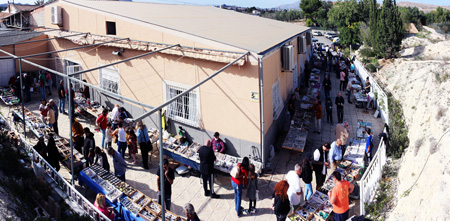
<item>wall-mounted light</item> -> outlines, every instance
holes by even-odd
[[[124,51],[124,49],[122,48],[120,49],[118,50],[120,51],[113,51],[112,54],[117,56],[121,56]]]

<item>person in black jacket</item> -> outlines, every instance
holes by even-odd
[[[44,141],[44,137],[42,135],[40,138],[39,136],[38,143],[34,146],[33,147],[41,156],[42,157],[46,160],[48,160],[47,153],[47,147]]]
[[[82,150],[83,152],[84,157],[86,161],[86,167],[88,167],[93,163],[94,157],[95,143],[94,134],[92,133],[91,132],[89,128],[85,127],[84,130],[86,137],[84,141],[84,145]]]
[[[322,84],[324,88],[325,92],[325,97],[328,99],[330,96],[330,92],[332,88],[332,85],[331,80],[330,80],[328,75],[325,75],[325,77]]]
[[[288,182],[286,180],[282,180],[276,184],[274,188],[274,192],[272,196],[273,197],[273,201],[272,210],[274,210],[275,216],[276,214],[277,221],[285,221],[288,214],[290,210],[290,202],[287,193],[289,186]]]
[[[109,172],[110,170],[110,166],[108,161],[107,154],[101,150],[97,145],[95,148],[95,157],[94,164],[96,164],[102,166],[102,168]],[[100,159],[100,163],[99,161]]]
[[[335,97],[335,102],[336,106],[338,119],[338,123],[343,123],[343,114],[344,116],[343,110],[345,101],[343,97],[342,98],[340,91],[337,95],[336,99]]]
[[[330,144],[326,142],[322,146],[322,147],[316,149],[313,154],[313,159],[312,163],[316,178],[316,190],[320,189],[323,184],[325,180],[327,171],[326,171],[328,166],[329,168],[328,153],[331,148]]]
[[[57,171],[61,170],[60,169],[59,161],[60,155],[57,149],[56,144],[54,139],[53,134],[49,134],[49,137],[47,146],[48,154],[48,158],[47,160],[50,165]]]
[[[205,141],[205,145],[200,147],[198,151],[199,156],[200,160],[200,170],[203,181],[203,187],[205,196],[211,196],[211,198],[219,198],[219,197],[214,191],[214,175],[213,171],[214,167],[214,162],[216,161],[216,157],[213,150],[212,150],[210,141],[209,139]],[[207,182],[208,184],[209,182],[210,189],[208,192]]]
[[[313,172],[311,163],[309,159],[308,158],[304,158],[302,162],[302,171],[301,175],[300,175],[305,184],[305,201],[306,201],[310,198],[313,193],[312,186],[312,174]]]

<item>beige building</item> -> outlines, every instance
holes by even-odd
[[[209,81],[165,108],[166,114],[169,120],[169,129],[174,134],[180,125],[185,129],[193,141],[202,143],[216,131],[220,132],[221,138],[225,141],[228,154],[243,156],[254,154],[261,158],[261,146],[263,142],[266,154],[270,145],[275,143],[277,132],[286,120],[285,103],[288,97],[301,82],[305,62],[311,55],[310,29],[297,25],[243,14],[228,10],[207,6],[173,5],[135,2],[107,1],[58,0],[31,11],[31,24],[36,27],[58,29],[73,33],[79,32],[91,34],[48,41],[48,50],[55,51],[122,38],[130,39],[108,43],[99,46],[61,52],[53,54],[49,66],[65,73],[71,73],[81,70],[86,70],[177,44],[180,46],[141,58],[122,63],[111,67],[89,72],[79,78],[110,91],[152,106],[157,106],[198,83],[245,53],[249,53],[245,58],[240,60]],[[110,107],[117,103],[123,105],[135,117],[146,111],[143,107],[135,106],[103,94],[92,91],[93,98]],[[158,121],[155,115],[144,120],[152,127],[156,127]],[[48,36],[60,35],[49,31]]]

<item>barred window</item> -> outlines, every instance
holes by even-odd
[[[273,84],[272,89],[273,107],[273,119],[276,120],[279,116],[284,107],[283,102],[281,98],[280,87],[280,79],[278,78],[276,82]]]
[[[174,101],[166,106],[166,113],[168,117],[176,121],[197,127],[199,126],[200,113],[199,108],[199,100],[198,89],[196,89],[179,98]],[[165,81],[165,101],[169,101],[171,99],[187,90],[190,86],[183,86],[175,82],[171,82]]]
[[[109,91],[113,93],[118,94],[120,93],[120,75],[118,70],[112,67],[108,67],[100,69],[99,70],[99,79],[100,87],[105,90]]]

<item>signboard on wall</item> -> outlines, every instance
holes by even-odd
[[[280,79],[278,78],[276,82],[273,84],[272,89],[273,107],[273,119],[275,120],[278,118],[284,107],[284,106],[283,102],[281,98],[280,87]]]

